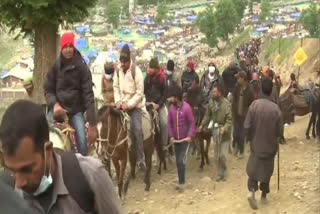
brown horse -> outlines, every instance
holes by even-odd
[[[118,186],[118,191],[120,198],[122,197],[123,187],[123,183],[126,169],[128,154],[127,156],[128,147],[127,138],[128,140],[126,121],[122,117],[120,111],[111,106],[104,106],[99,109],[98,114],[98,122],[101,122],[100,135],[98,139],[97,138],[98,145],[97,149],[99,156],[105,164],[110,176],[111,176],[110,158],[115,168],[117,178]]]
[[[199,131],[197,130],[196,134],[196,138],[200,146],[201,161],[200,166],[200,171],[201,169],[202,171],[206,161],[207,166],[208,165],[210,164],[209,160],[209,156],[208,155],[211,139],[212,135],[210,130]],[[206,141],[206,148],[204,148],[204,141]]]

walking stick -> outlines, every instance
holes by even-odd
[[[277,178],[278,182],[278,184],[277,187],[279,192],[280,186],[280,151],[279,142],[277,143],[278,149],[278,155],[277,159],[278,165],[278,180]]]

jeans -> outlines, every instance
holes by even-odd
[[[139,165],[141,162],[145,164],[144,145],[143,143],[144,139],[142,125],[142,114],[141,109],[136,108],[127,113],[130,115],[130,137],[135,148],[136,154],[137,164]]]
[[[79,112],[72,116],[71,121],[70,121],[72,126],[75,130],[78,147],[78,152],[82,154],[83,156],[87,156],[88,154],[88,149],[86,133],[84,117],[82,112]]]
[[[163,105],[158,111],[159,115],[160,129],[161,137],[161,141],[162,147],[166,145],[167,145],[168,139],[168,113],[167,109],[165,105]]]
[[[235,147],[240,154],[243,154],[244,152],[244,145],[245,137],[244,126],[244,122],[245,118],[244,117],[240,117],[236,116],[233,121],[234,123],[234,137]]]
[[[185,184],[185,158],[187,154],[186,153],[188,145],[187,141],[182,143],[178,143],[174,144],[174,147],[176,159],[176,163],[178,176],[179,184]]]

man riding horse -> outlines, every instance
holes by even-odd
[[[78,151],[83,155],[88,155],[88,150],[84,116],[84,112],[86,111],[87,119],[89,123],[88,136],[88,140],[90,144],[95,143],[97,136],[97,132],[95,111],[94,98],[92,87],[93,86],[91,73],[80,53],[74,46],[74,33],[64,33],[61,39],[61,52],[60,56],[56,61],[51,69],[47,74],[47,80],[44,87],[47,104],[51,110],[48,114],[48,118],[49,122],[53,122],[54,119],[63,117],[66,115],[70,120],[72,126],[75,130],[76,134],[76,138],[79,145]]]
[[[130,50],[128,45],[125,45],[122,49],[120,55],[120,66],[114,78],[113,86],[114,88],[114,97],[117,109],[122,110],[126,112],[130,115],[130,121],[131,139],[136,149],[137,165],[143,171],[147,170],[146,169],[143,140],[144,140],[142,125],[142,109],[145,108],[144,83],[143,75],[140,69],[131,61]]]

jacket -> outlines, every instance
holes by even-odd
[[[162,69],[163,68],[160,68],[159,73],[154,76],[151,76],[149,73],[145,79],[144,84],[144,91],[147,103],[148,102],[153,102],[160,105],[161,107],[166,101],[166,82],[165,75]]]
[[[202,127],[208,127],[209,124],[212,120],[213,124],[218,123],[219,125],[224,127],[224,133],[222,136],[222,141],[230,140],[231,136],[232,119],[231,110],[231,105],[229,101],[225,98],[223,97],[218,100],[210,99],[206,112],[201,124]],[[212,130],[213,132],[214,127],[213,125]]]
[[[173,137],[176,140],[180,140],[189,137],[193,138],[195,135],[195,123],[194,118],[191,107],[190,106],[187,102],[183,101],[180,106],[171,105],[169,110],[168,117],[168,127],[169,137]]]
[[[142,73],[140,69],[136,65],[135,69],[135,74],[133,77],[132,72],[132,66],[135,65],[131,62],[130,68],[128,69],[126,73],[125,74],[121,68],[120,69],[120,64],[116,72],[120,72],[119,73],[114,75],[113,85],[114,89],[114,95],[115,103],[120,102],[127,102],[130,109],[139,108],[144,108],[145,106],[144,83],[144,78]]]
[[[71,65],[64,65],[61,55],[47,74],[47,79],[44,86],[45,96],[49,108],[52,108],[58,102],[63,108],[67,110],[69,117],[77,113],[86,111],[88,121],[91,126],[96,124],[95,110],[94,99],[94,95],[92,87],[93,86],[91,73],[87,65],[83,59],[79,51],[76,50]]]
[[[204,73],[202,77],[200,82],[200,86],[202,94],[202,105],[205,106],[207,105],[209,101],[212,97],[212,91],[215,86],[220,85],[222,90],[223,96],[227,96],[226,91],[224,86],[225,86],[224,82],[218,71],[216,69],[216,75],[215,79],[211,80],[210,79],[208,76],[208,71]]]
[[[254,101],[250,107],[244,123],[245,133],[250,144],[251,150],[253,153],[259,157],[272,157],[276,154],[277,150],[277,140],[281,135],[283,131],[283,127],[281,115],[281,112],[277,104],[271,101],[270,98],[263,98]]]
[[[233,93],[235,87],[237,82],[235,75],[242,69],[236,65],[233,65],[229,68],[227,68],[223,71],[222,76],[223,79],[225,84],[226,90],[227,95],[229,92]]]
[[[104,103],[107,104],[113,104],[114,102],[114,95],[113,84],[113,80],[107,80],[103,75],[102,82],[102,86],[101,88],[102,92],[101,90],[104,99]]]
[[[181,79],[181,86],[184,93],[186,93],[190,91],[191,89],[192,83],[194,80],[196,84],[199,84],[199,77],[197,73],[193,70],[191,71],[186,71],[182,74]]]
[[[245,89],[243,90],[242,95],[243,100],[242,103],[242,112],[239,116],[238,108],[239,110],[239,105],[241,93],[241,87],[238,83],[236,86],[233,94],[232,107],[232,112],[233,116],[237,117],[241,117],[245,118],[246,115],[248,111],[249,107],[254,100],[255,99],[254,97],[253,90],[250,84],[248,83]]]

